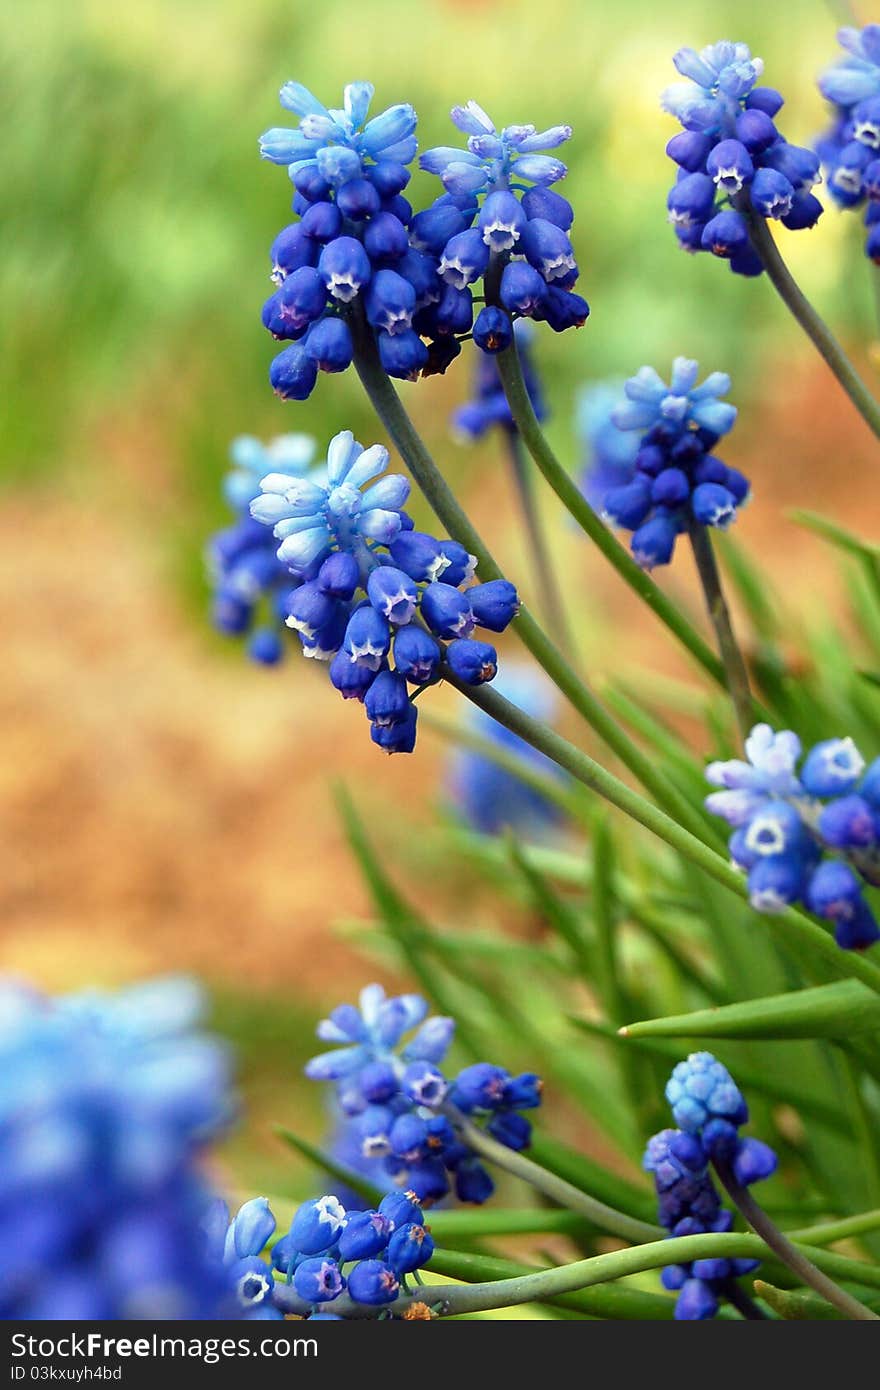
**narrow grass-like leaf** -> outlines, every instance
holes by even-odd
[[[640,1021],[628,1025],[621,1030],[624,1037],[658,1037],[787,1039],[848,1038],[854,1034],[875,1032],[880,1026],[880,998],[857,981],[840,981],[829,984],[785,994],[755,999],[678,1016]]]
[[[376,1187],[361,1175],[339,1162],[330,1154],[283,1126],[276,1126],[275,1131],[283,1141],[318,1169],[328,1174],[357,1193],[372,1205],[377,1205],[384,1195],[383,1191]]]
[[[649,1222],[656,1222],[656,1201],[652,1192],[638,1186],[562,1142],[537,1131],[532,1138],[529,1154],[539,1164],[605,1203],[637,1219]]]

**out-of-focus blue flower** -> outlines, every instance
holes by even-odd
[[[481,352],[476,356],[471,398],[454,412],[451,421],[454,434],[462,439],[470,441],[479,439],[496,426],[511,433],[515,428],[496,364],[490,354]],[[542,422],[547,415],[542,387],[533,356],[534,334],[531,324],[524,319],[518,319],[514,325],[515,337],[523,375],[535,415]]]
[[[863,949],[880,938],[880,930],[863,891],[865,884],[880,885],[880,758],[867,767],[851,738],[834,738],[815,745],[798,768],[802,750],[800,741],[792,731],[775,732],[766,724],[756,725],[746,742],[747,761],[733,760],[708,764],[706,779],[720,789],[706,797],[706,808],[727,821],[733,831],[728,844],[733,861],[748,874],[751,904],[759,911],[775,913],[798,901],[835,926],[835,940],[843,949]]]
[[[454,752],[450,764],[447,783],[454,807],[473,828],[485,834],[496,834],[509,827],[522,834],[539,839],[555,831],[562,813],[557,805],[479,752],[463,747]],[[501,693],[533,717],[551,723],[558,705],[553,687],[528,666],[507,667],[495,686]],[[562,778],[559,767],[477,707],[468,707],[467,728],[520,757],[531,767],[557,779]]]
[[[760,1140],[739,1137],[739,1129],[748,1119],[747,1105],[726,1068],[709,1053],[699,1051],[676,1066],[665,1091],[679,1129],[665,1129],[649,1139],[642,1166],[653,1175],[658,1198],[658,1219],[672,1237],[730,1230],[733,1213],[724,1209],[708,1167],[711,1159],[727,1163],[744,1187],[768,1177],[776,1170],[777,1158],[772,1149]],[[702,1259],[687,1265],[667,1266],[661,1277],[665,1288],[678,1293],[674,1317],[679,1320],[700,1320],[713,1317],[731,1279],[756,1270],[759,1262],[746,1259]]]
[[[519,1112],[540,1105],[541,1082],[533,1073],[515,1077],[501,1068],[478,1063],[448,1082],[439,1067],[452,1041],[454,1026],[452,1019],[427,1017],[427,1003],[417,994],[388,998],[379,984],[363,989],[358,1006],[340,1005],[319,1025],[318,1036],[339,1046],[312,1059],[305,1068],[309,1079],[334,1083],[337,1103],[346,1121],[336,1137],[351,1155],[353,1142],[360,1146],[360,1157],[371,1163],[381,1159],[385,1171],[377,1186],[391,1180],[406,1193],[405,1203],[429,1204],[445,1198],[452,1186],[461,1201],[486,1201],[494,1188],[490,1176],[464,1143],[443,1107],[448,1095],[460,1110],[485,1120],[487,1129],[502,1143],[516,1150],[528,1146],[531,1126]],[[382,1203],[379,1210],[390,1217],[405,1197],[395,1194]],[[409,1214],[406,1218],[420,1225],[422,1216]],[[293,1243],[302,1243],[297,1231]]]
[[[620,431],[638,433],[631,467],[598,498],[596,480],[591,484],[602,514],[615,525],[632,532],[631,548],[635,559],[645,570],[670,562],[678,534],[695,524],[727,528],[749,495],[748,481],[711,452],[722,436],[731,430],[737,414],[736,407],[720,398],[730,389],[730,377],[717,371],[698,384],[698,363],[685,358],[675,358],[669,385],[648,365],[624,384],[624,398],[611,410],[611,421]]]
[[[819,89],[833,106],[832,126],[815,145],[824,168],[829,192],[840,207],[854,209],[867,205],[865,219],[867,231],[866,254],[880,264],[880,126],[880,25],[867,25],[861,31],[852,27],[839,30],[838,39],[846,53],[819,78]]]
[[[595,510],[602,512],[606,493],[612,488],[625,485],[632,480],[640,441],[634,433],[621,431],[614,422],[613,413],[623,394],[625,384],[622,380],[591,383],[580,392],[577,403],[576,426],[582,450],[583,463],[580,478],[581,490]]]
[[[113,995],[87,992],[54,1000],[13,981],[0,984],[0,1238],[4,1252],[0,1286],[0,1317],[14,1320],[202,1319],[226,1316],[228,1286],[224,1272],[206,1251],[201,1222],[210,1197],[200,1170],[205,1147],[222,1132],[233,1108],[226,1050],[198,1030],[202,999],[196,987],[182,978],[148,982]]]
[[[662,107],[679,120],[684,130],[667,144],[667,152],[678,167],[677,179],[668,196],[669,217],[681,247],[691,252],[708,251],[727,260],[733,272],[752,277],[762,273],[763,262],[751,243],[744,211],[749,207],[760,216],[776,218],[792,231],[814,226],[824,209],[810,191],[819,178],[819,162],[813,151],[789,144],[773,122],[784,102],[776,89],[756,86],[763,69],[763,60],[752,56],[747,45],[722,41],[700,51],[683,47],[672,60],[686,81],[669,87],[662,96]]]

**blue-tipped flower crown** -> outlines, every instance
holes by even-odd
[[[734,863],[748,873],[750,900],[756,910],[773,914],[800,900],[819,916],[834,924],[837,943],[845,949],[863,949],[880,938],[877,922],[864,894],[865,884],[880,885],[880,757],[868,766],[851,738],[833,738],[813,746],[798,770],[802,750],[799,738],[791,731],[774,732],[767,724],[756,725],[746,743],[746,759],[711,763],[706,770],[707,781],[723,789],[706,797],[706,807],[734,827],[728,846]]]
[[[855,209],[865,206],[866,255],[880,265],[880,25],[872,24],[861,30],[849,27],[839,30],[838,39],[846,53],[819,78],[819,89],[834,108],[832,126],[817,143],[816,148],[825,170],[829,191],[839,207]]]

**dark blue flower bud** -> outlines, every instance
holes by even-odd
[[[657,475],[651,486],[651,498],[654,503],[662,506],[675,507],[684,503],[690,495],[691,489],[689,480],[685,472],[679,468],[665,468]]]
[[[416,294],[416,303],[420,308],[439,299],[442,287],[442,283],[437,274],[437,260],[433,256],[411,249],[396,265],[397,272],[402,275],[412,284]]]
[[[393,649],[395,669],[411,683],[421,685],[432,683],[437,677],[441,656],[440,647],[430,635],[421,628],[411,624],[399,630],[395,636]]]
[[[500,288],[500,297],[503,304],[510,312],[531,317],[542,307],[547,291],[546,283],[538,270],[523,260],[509,261],[502,273]]]
[[[475,558],[458,542],[449,539],[445,539],[440,542],[442,558],[446,561],[446,565],[436,577],[442,578],[445,583],[457,586],[470,580],[473,576],[476,565]]]
[[[528,261],[543,277],[548,283],[561,280],[577,268],[571,243],[567,233],[553,223],[543,218],[533,218],[526,223],[521,234],[521,247]]]
[[[754,176],[754,167],[752,159],[744,144],[737,140],[730,139],[719,142],[709,154],[706,164],[707,173],[721,191],[730,195],[739,192]]]
[[[446,651],[446,658],[450,671],[459,679],[469,684],[480,684],[492,681],[497,673],[497,653],[491,645],[477,640],[464,638],[452,640]]]
[[[487,1130],[498,1142],[515,1151],[520,1151],[528,1147],[531,1139],[532,1126],[525,1117],[512,1111],[507,1111],[492,1116],[487,1125]]]
[[[398,1087],[394,1068],[387,1061],[373,1061],[364,1066],[358,1074],[358,1082],[364,1099],[371,1105],[379,1105],[389,1100],[396,1094]],[[376,678],[377,681],[392,673],[383,670]]]
[[[824,210],[820,201],[811,193],[803,191],[795,193],[790,211],[781,219],[784,226],[790,230],[799,230],[812,228],[818,221]]]
[[[777,1155],[769,1145],[755,1138],[746,1138],[739,1141],[733,1165],[736,1178],[742,1185],[747,1186],[770,1177],[775,1172],[778,1165]]]
[[[591,312],[587,301],[577,294],[560,288],[558,283],[546,286],[544,299],[535,317],[547,322],[554,332],[562,332],[571,327],[581,327]]]
[[[791,212],[795,191],[793,186],[783,173],[771,168],[759,168],[756,172],[750,191],[750,201],[755,210],[763,216],[780,219]]]
[[[765,112],[757,108],[742,111],[736,121],[736,136],[753,156],[758,155],[775,143],[779,136],[771,117]]]
[[[825,843],[833,848],[847,850],[870,847],[877,843],[877,822],[876,815],[869,803],[862,797],[856,794],[851,794],[837,798],[822,808],[818,821],[818,831]]]
[[[304,213],[300,225],[304,233],[318,242],[329,242],[340,234],[342,227],[342,217],[337,205],[328,201],[312,203]]]
[[[783,105],[784,101],[780,93],[775,89],[768,87],[754,87],[746,98],[745,105],[748,110],[761,110],[772,118],[776,115]]]
[[[392,557],[397,565],[418,582],[432,581],[440,576],[448,567],[442,543],[430,535],[413,530],[396,536],[388,547]]]
[[[442,279],[460,290],[483,276],[488,266],[490,252],[478,228],[470,228],[450,238],[443,249],[438,268],[438,273]]]
[[[508,1079],[504,1087],[504,1103],[514,1109],[538,1108],[542,1100],[543,1084],[542,1079],[536,1073],[523,1073]]]
[[[475,585],[466,592],[477,625],[495,632],[503,632],[519,611],[519,601],[516,587],[508,581],[501,579]]]
[[[300,223],[294,223],[282,230],[272,244],[270,251],[272,267],[272,279],[279,284],[286,276],[303,266],[313,265],[317,257],[317,249],[312,241],[304,234]]]
[[[389,1136],[389,1141],[392,1153],[405,1162],[415,1163],[427,1157],[427,1148],[428,1130],[424,1119],[410,1111],[398,1115],[392,1124]]]
[[[290,593],[285,601],[286,625],[308,639],[314,639],[320,631],[329,625],[337,613],[338,601],[324,590],[316,579],[305,583]]]
[[[862,757],[852,738],[834,738],[817,743],[809,752],[801,770],[801,782],[809,795],[823,797],[844,795],[854,790],[865,765]]]
[[[342,1293],[346,1284],[335,1260],[317,1257],[303,1261],[296,1269],[293,1276],[294,1287],[300,1298],[309,1303],[320,1303],[332,1301]]]
[[[701,483],[694,490],[692,497],[692,508],[694,517],[701,525],[709,525],[725,530],[735,518],[737,507],[736,498],[723,485],[712,483]]]
[[[252,620],[253,606],[237,595],[221,589],[214,596],[211,616],[214,627],[219,631],[231,636],[238,636],[247,631]]]
[[[399,218],[389,211],[381,211],[369,221],[364,233],[364,246],[372,261],[400,260],[409,250],[409,240],[406,228]]]
[[[865,901],[861,901],[852,917],[838,920],[835,929],[835,942],[841,949],[852,950],[865,950],[880,939],[880,930],[872,912]]]
[[[701,247],[720,257],[728,258],[748,244],[748,231],[744,218],[738,212],[727,210],[713,216],[703,229],[701,237]]]
[[[474,617],[467,597],[451,584],[435,581],[427,585],[422,594],[421,615],[435,635],[448,639],[468,636],[474,627]]]
[[[380,269],[374,274],[366,295],[366,310],[368,321],[376,328],[393,335],[405,332],[411,326],[416,300],[415,291],[409,281],[392,269]]]
[[[375,677],[375,673],[371,668],[353,661],[347,652],[339,650],[330,663],[329,676],[331,683],[346,700],[352,698],[363,701],[367,692]]]
[[[628,530],[635,530],[640,527],[651,508],[651,485],[644,478],[636,477],[630,483],[610,489],[605,495],[602,506],[602,512],[612,523]]]
[[[347,1221],[345,1209],[334,1195],[328,1195],[302,1203],[294,1215],[290,1229],[290,1240],[302,1254],[308,1256],[318,1255],[332,1248],[335,1244]]]
[[[487,194],[479,213],[477,223],[484,242],[490,250],[499,253],[515,249],[528,218],[518,199],[508,190],[497,190]]]
[[[372,724],[382,727],[392,727],[408,719],[410,706],[406,682],[403,676],[389,670],[383,670],[378,673],[367,691],[364,702],[366,713]]]
[[[877,223],[871,226],[865,245],[865,252],[868,258],[876,264],[880,264],[880,220]]]
[[[418,600],[418,591],[414,582],[405,572],[392,566],[380,566],[372,571],[367,582],[367,591],[371,604],[391,622],[397,625],[403,625],[409,623],[415,612]]]
[[[701,1279],[688,1277],[683,1285],[676,1303],[674,1316],[676,1320],[705,1320],[713,1318],[718,1308],[718,1300],[710,1285]]]
[[[353,344],[348,324],[341,318],[328,315],[315,323],[310,327],[303,344],[308,355],[313,359],[320,370],[330,373],[345,371],[351,363],[353,355]]]
[[[297,191],[310,202],[326,200],[331,190],[331,186],[314,164],[306,164],[294,171],[292,178],[293,185]]]
[[[297,216],[301,218],[311,205],[311,201],[298,191],[295,191],[292,201],[292,210]]]
[[[438,1106],[444,1098],[448,1089],[447,1081],[439,1069],[424,1059],[409,1063],[401,1080],[400,1087],[404,1094],[417,1105],[432,1108]]]
[[[406,1171],[406,1179],[408,1186],[415,1194],[419,1202],[429,1205],[444,1198],[449,1192],[446,1167],[442,1159],[430,1158],[409,1166]]]
[[[803,889],[805,875],[803,857],[796,853],[760,854],[748,874],[749,898],[753,907],[758,911],[770,914],[778,913],[797,900]]]
[[[880,159],[873,159],[866,167],[863,173],[863,186],[866,196],[873,201],[880,200]]]
[[[417,707],[410,702],[406,717],[391,725],[371,723],[371,738],[374,743],[388,753],[411,753],[415,745],[417,733]]]
[[[489,1063],[475,1063],[463,1069],[454,1080],[451,1098],[453,1104],[466,1113],[474,1111],[485,1111],[490,1112],[500,1109],[505,1103],[505,1091],[510,1079],[509,1073],[502,1068]]]
[[[730,256],[729,265],[731,272],[748,277],[756,277],[764,273],[764,266],[760,256],[750,243]]]
[[[379,1213],[387,1218],[391,1224],[393,1230],[410,1222],[422,1225],[424,1220],[422,1210],[414,1196],[410,1191],[388,1193],[381,1201],[378,1208]]]
[[[314,388],[317,377],[317,366],[305,350],[300,344],[292,344],[274,358],[270,366],[269,377],[274,392],[282,399],[306,400]]]
[[[669,563],[673,553],[678,529],[676,520],[672,514],[664,510],[659,510],[651,518],[638,527],[632,536],[631,545],[632,554],[641,568],[650,570],[656,566]]]
[[[399,194],[392,197],[383,199],[380,211],[394,215],[404,228],[408,229],[413,215],[412,205],[407,198]]]
[[[785,175],[797,191],[808,191],[819,180],[819,159],[815,151],[793,145],[782,139],[763,153],[761,162],[766,167],[774,168]]]
[[[257,630],[252,634],[248,644],[248,654],[251,659],[259,664],[271,666],[278,664],[282,658],[284,649],[280,636],[276,629],[263,627]]]
[[[695,172],[680,179],[670,190],[667,196],[667,206],[669,213],[669,220],[679,228],[705,223],[714,209],[716,190],[713,180],[705,174]]]
[[[419,336],[411,329],[405,329],[392,334],[382,331],[377,334],[377,339],[382,367],[389,376],[406,380],[416,380],[429,359],[427,349]]]
[[[345,633],[343,648],[352,660],[375,672],[380,671],[390,647],[391,631],[388,621],[368,603],[356,608],[349,618]]]
[[[457,1197],[461,1201],[476,1204],[483,1204],[491,1197],[494,1190],[494,1183],[488,1172],[478,1160],[474,1158],[465,1160],[455,1169],[455,1188]]]
[[[439,257],[450,240],[468,227],[468,220],[456,206],[450,202],[421,211],[414,216],[409,228],[411,245],[417,250],[426,252]]]
[[[464,334],[470,332],[473,322],[473,299],[471,290],[467,288],[459,289],[450,284],[444,284],[439,300],[434,308],[432,332],[443,334]]]
[[[409,183],[411,176],[410,170],[402,163],[392,160],[380,160],[368,169],[367,176],[383,199],[395,196],[400,193]]]
[[[379,193],[373,184],[364,178],[355,178],[347,181],[337,189],[336,200],[339,210],[344,217],[354,221],[360,221],[372,216],[380,211],[381,201]]]
[[[694,1262],[692,1266],[692,1277],[704,1280],[720,1280],[728,1278],[731,1273],[731,1262],[725,1258],[716,1257],[700,1259]]]
[[[396,1229],[392,1235],[388,1245],[388,1262],[398,1276],[403,1276],[425,1265],[434,1253],[434,1242],[429,1232],[420,1224],[410,1223]]]
[[[344,303],[350,302],[370,279],[372,272],[370,260],[360,241],[350,236],[341,236],[326,245],[321,252],[318,264],[318,270],[331,296]]]
[[[338,1243],[340,1260],[343,1264],[353,1260],[369,1259],[379,1255],[386,1249],[392,1230],[391,1223],[387,1217],[377,1211],[366,1210],[352,1213],[348,1218],[348,1224],[341,1234]]]
[[[509,316],[504,310],[492,305],[484,305],[474,322],[473,333],[474,341],[482,351],[493,354],[503,351],[510,346],[513,340],[513,327]]]
[[[397,1299],[399,1291],[399,1282],[392,1269],[386,1264],[377,1260],[363,1260],[354,1266],[348,1277],[348,1293],[355,1302],[371,1306],[381,1306],[392,1302]]]
[[[561,195],[548,187],[534,186],[522,195],[522,206],[528,219],[540,218],[554,224],[567,233],[573,224],[574,212],[570,203]]]
[[[739,471],[730,467],[725,467],[722,480],[722,484],[734,497],[738,505],[742,505],[749,496],[751,489],[750,481]]]

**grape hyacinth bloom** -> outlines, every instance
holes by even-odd
[[[0,1318],[22,1320],[212,1319],[229,1315],[227,1277],[206,1248],[201,1222],[211,1197],[201,1170],[206,1148],[224,1130],[233,1107],[227,1054],[220,1044],[198,1031],[203,1000],[195,986],[183,979],[149,981],[111,996],[90,991],[53,1000],[13,980],[0,985],[0,1227],[4,1252],[0,1288]]]
[[[274,666],[284,657],[284,600],[295,584],[287,567],[277,557],[272,537],[250,516],[250,503],[260,493],[260,480],[270,472],[281,471],[293,477],[303,477],[313,463],[316,447],[314,439],[304,434],[280,435],[265,444],[251,436],[240,436],[229,446],[232,465],[223,482],[224,497],[237,516],[233,524],[217,532],[210,540],[206,555],[207,571],[212,590],[211,614],[214,626],[225,635],[248,638],[248,653],[253,661],[266,666]]]
[[[817,143],[817,152],[823,164],[829,192],[838,206],[847,209],[865,208],[865,223],[867,230],[866,255],[880,265],[880,25],[868,24],[861,31],[852,27],[840,29],[838,39],[846,53],[819,78],[819,89],[833,107],[832,127]]]
[[[508,828],[532,839],[544,839],[557,832],[561,814],[559,806],[481,753],[462,746],[453,753],[447,782],[454,808],[469,826],[483,834],[496,835]],[[555,688],[548,681],[535,673],[531,667],[514,665],[495,684],[504,696],[534,718],[552,724],[557,704]],[[467,728],[498,745],[499,750],[514,753],[537,771],[561,781],[564,776],[556,764],[479,709],[468,707]]]
[[[671,561],[678,535],[696,524],[727,529],[749,496],[749,483],[743,475],[726,464],[712,452],[721,437],[730,431],[738,414],[735,406],[721,399],[730,388],[730,377],[715,371],[698,385],[698,363],[681,357],[674,359],[671,380],[668,385],[652,367],[646,366],[624,384],[625,399],[613,409],[611,419],[619,431],[639,432],[631,476],[606,490],[599,508],[610,523],[632,532],[631,550],[640,567],[648,570]]]
[[[228,1206],[218,1197],[205,1214],[203,1226],[209,1257],[223,1272],[228,1286],[230,1305],[237,1316],[245,1320],[279,1320],[285,1315],[275,1304],[275,1280],[272,1266],[263,1253],[276,1228],[276,1220],[265,1197],[256,1197],[245,1203],[231,1220]]]
[[[520,1112],[540,1105],[541,1083],[532,1073],[516,1076],[485,1062],[466,1068],[451,1081],[438,1069],[453,1039],[454,1023],[450,1018],[427,1017],[427,1002],[417,994],[387,998],[381,986],[373,984],[361,991],[359,1007],[340,1005],[318,1027],[318,1037],[338,1046],[313,1058],[304,1069],[309,1079],[334,1083],[337,1102],[366,1159],[382,1158],[386,1172],[403,1192],[387,1197],[386,1202],[409,1200],[428,1205],[446,1198],[452,1187],[460,1201],[482,1203],[491,1195],[494,1185],[486,1169],[459,1136],[445,1108],[449,1101],[461,1112],[483,1120],[488,1133],[510,1148],[523,1149],[530,1143],[530,1123]]]
[[[658,1219],[672,1237],[731,1230],[733,1214],[724,1208],[709,1169],[712,1158],[727,1163],[744,1187],[768,1177],[776,1170],[777,1157],[771,1148],[757,1139],[740,1137],[739,1130],[748,1120],[747,1105],[727,1070],[709,1052],[697,1052],[676,1066],[665,1091],[678,1129],[664,1129],[649,1139],[642,1166],[653,1175],[658,1197]],[[704,1320],[714,1316],[723,1297],[735,1279],[758,1268],[759,1261],[749,1259],[706,1258],[683,1265],[666,1266],[661,1277],[665,1288],[678,1293],[674,1317],[678,1320]]]
[[[467,137],[465,148],[440,146],[420,155],[420,168],[439,177],[446,191],[431,211],[421,214],[433,254],[439,254],[438,274],[446,287],[439,303],[421,312],[425,324],[441,318],[448,299],[462,310],[454,331],[462,337],[470,333],[483,352],[493,355],[511,345],[514,323],[522,317],[546,322],[557,332],[584,324],[590,307],[573,289],[579,273],[569,233],[574,216],[570,203],[550,187],[566,175],[566,165],[545,151],[555,149],[571,137],[571,128],[563,124],[538,133],[534,125],[511,125],[499,130],[478,103],[471,101],[451,111],[452,123]],[[473,319],[473,287],[491,276],[492,295]],[[458,219],[447,216],[452,204],[458,209]]]
[[[621,431],[614,422],[613,413],[624,391],[624,381],[593,382],[579,394],[576,415],[576,428],[581,447],[583,460],[580,482],[581,490],[592,507],[600,513],[603,509],[605,496],[611,489],[631,482],[635,469],[635,461],[639,448],[639,439],[634,433]]]
[[[791,730],[775,733],[767,724],[758,724],[746,742],[746,759],[709,763],[706,779],[719,790],[706,797],[706,809],[726,820],[733,830],[728,844],[733,862],[747,873],[751,905],[760,912],[775,913],[798,901],[834,926],[836,943],[844,949],[864,949],[880,939],[880,929],[864,893],[865,885],[880,885],[880,757],[868,766],[851,738],[832,738],[815,745],[801,762],[801,742]]]
[[[250,507],[253,521],[271,529],[279,544],[275,555],[299,584],[286,598],[286,624],[298,634],[305,656],[328,663],[330,682],[344,697],[362,701],[370,723],[373,742],[388,752],[411,752],[415,745],[417,712],[409,688],[433,684],[448,674],[470,685],[491,681],[497,672],[496,648],[472,635],[477,627],[501,633],[519,610],[515,587],[504,580],[472,584],[476,561],[458,543],[416,532],[403,508],[411,487],[405,476],[387,473],[388,451],[378,444],[365,449],[344,430],[330,442],[325,466],[304,478],[276,472],[264,477]]]
[[[469,442],[478,440],[495,427],[511,434],[516,429],[493,355],[480,352],[477,357],[473,377],[473,390],[471,399],[456,409],[452,417],[452,430],[457,437]],[[542,387],[532,355],[533,335],[530,324],[525,319],[518,319],[514,326],[514,334],[523,375],[534,412],[539,421],[546,420],[547,414]]]
[[[824,209],[810,189],[819,181],[819,159],[813,151],[789,143],[777,128],[774,120],[784,103],[777,89],[757,85],[763,70],[763,60],[752,56],[746,44],[720,41],[697,52],[689,47],[679,50],[672,61],[686,81],[670,86],[662,95],[662,107],[680,122],[684,130],[669,141],[666,152],[678,167],[677,179],[667,198],[668,215],[681,247],[691,252],[708,251],[728,261],[733,272],[753,277],[763,272],[762,262],[750,239],[744,208],[761,217],[778,220],[792,231],[814,226]]]

